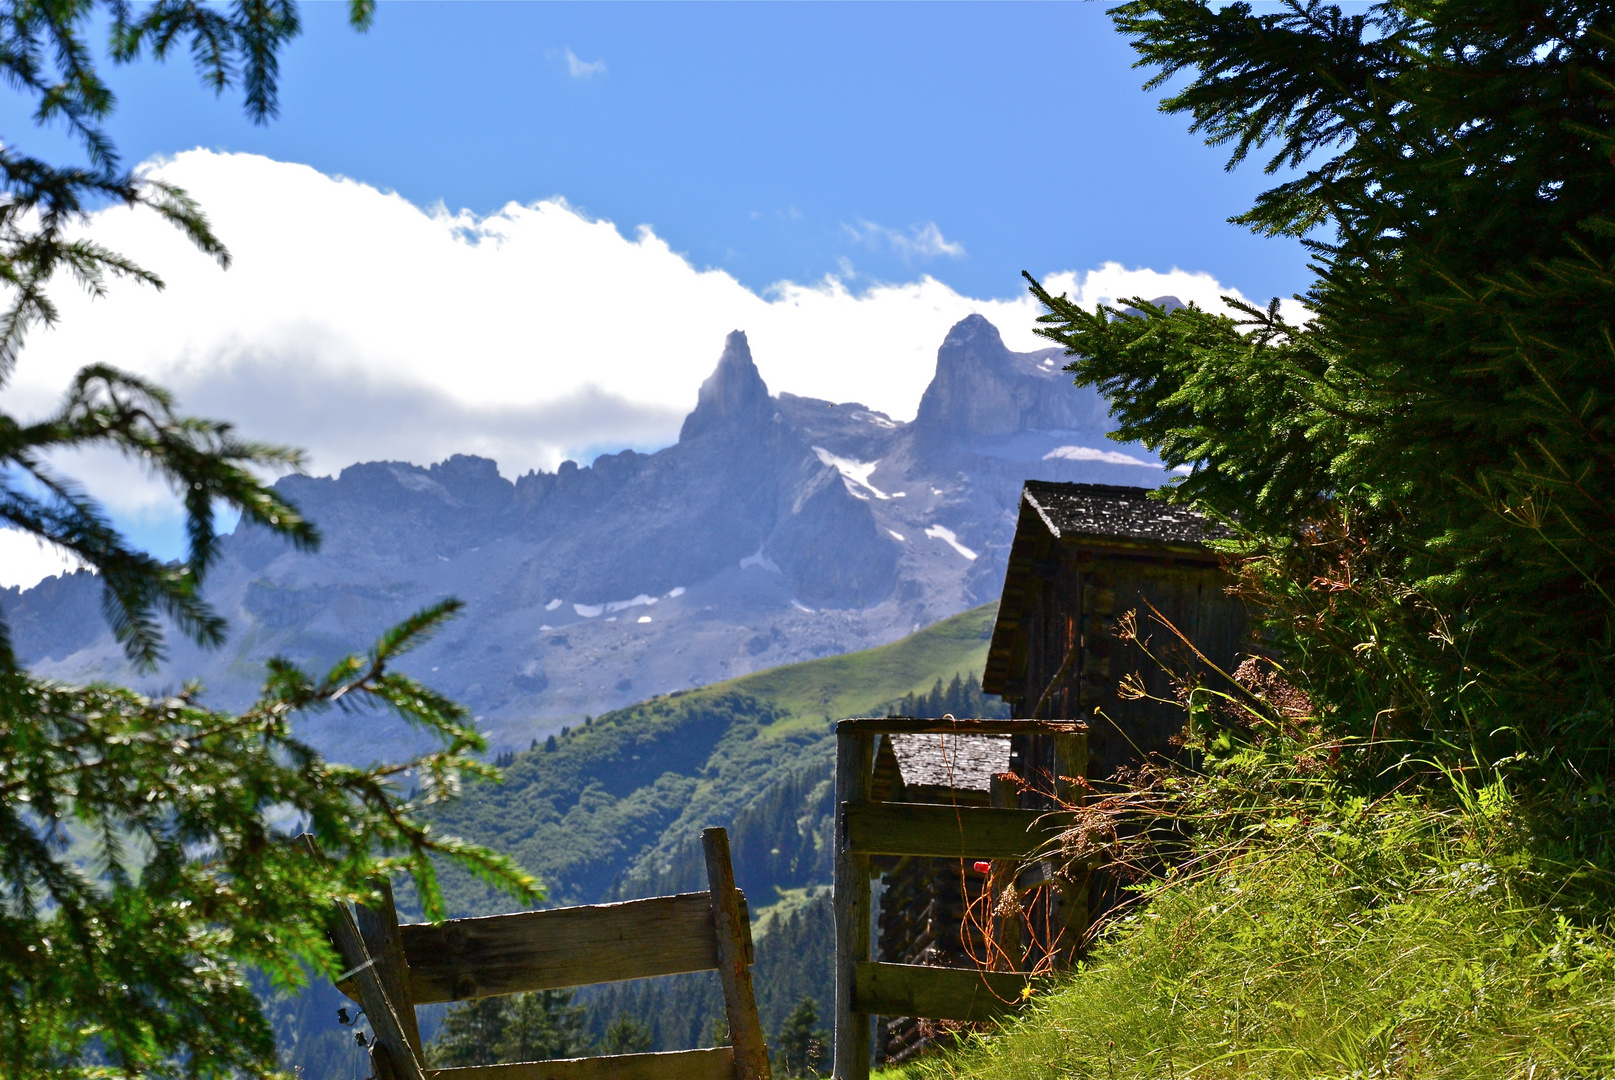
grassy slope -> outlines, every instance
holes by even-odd
[[[1182,1078],[1515,1078],[1527,1080],[1615,1075],[1615,937],[1604,924],[1578,925],[1566,913],[1569,900],[1520,850],[1517,818],[1506,805],[1435,810],[1411,798],[1392,798],[1371,807],[1318,805],[1312,820],[1274,820],[1268,837],[1210,876],[1160,886],[1150,902],[1112,932],[1086,967],[1024,1018],[965,1047],[886,1074],[886,1080],[1040,1080]]]
[[[697,694],[736,690],[768,700],[788,718],[776,728],[777,735],[821,723],[825,717],[838,718],[866,714],[881,705],[912,692],[929,690],[937,678],[947,679],[957,672],[982,672],[998,604],[994,602],[960,614],[892,644],[868,650],[770,669],[705,688]]]

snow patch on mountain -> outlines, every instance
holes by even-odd
[[[980,554],[958,542],[957,535],[950,529],[941,525],[932,525],[925,530],[925,536],[942,540],[959,554],[968,560],[975,561]]]
[[[864,499],[869,497],[860,493],[859,488],[866,490],[880,500],[886,500],[892,497],[874,486],[868,479],[879,465],[878,461],[863,462],[839,456],[819,446],[812,446],[812,450],[823,464],[833,467],[840,473],[849,492],[855,496]]]
[[[1068,445],[1058,447],[1043,455],[1043,460],[1062,460],[1082,462],[1103,462],[1109,464],[1161,468],[1160,464],[1117,451],[1103,450],[1085,446]]]

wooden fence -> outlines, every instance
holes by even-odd
[[[872,801],[871,791],[877,738],[886,734],[1029,735],[1053,741],[1053,797],[1069,806],[1081,799],[1072,778],[1086,777],[1086,726],[1076,721],[875,719],[845,719],[837,725],[836,807],[834,882],[836,949],[833,1074],[836,1080],[866,1080],[870,1070],[872,1017],[876,1015],[971,1021],[989,1020],[1014,1010],[1025,1000],[1032,976],[1018,971],[985,971],[875,962],[871,956],[871,856],[899,855],[993,861],[996,874],[1011,873],[1049,851],[1052,841],[1068,823],[1068,816],[1052,809],[1011,806],[978,807]],[[1071,890],[1061,896],[1058,917],[1070,931],[1072,951],[1086,924],[1085,891]]]
[[[399,926],[389,889],[379,910],[338,908],[331,934],[347,971],[338,987],[361,1004],[372,1028],[371,1059],[376,1080],[770,1080],[767,1050],[755,1005],[751,979],[752,946],[746,901],[734,882],[726,831],[709,829],[702,834],[710,891],[624,902]],[[414,1006],[705,970],[720,972],[732,1045],[708,1049],[513,1063],[449,1069],[427,1069]]]

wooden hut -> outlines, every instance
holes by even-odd
[[[1181,673],[1214,665],[1231,674],[1239,651],[1248,645],[1249,619],[1242,603],[1227,593],[1229,580],[1206,541],[1217,535],[1216,527],[1194,512],[1149,498],[1149,488],[1031,481],[1025,483],[1000,606],[982,681],[984,691],[1002,696],[1016,717],[1071,717],[1089,722],[1089,777],[1101,781],[1153,755],[1171,755],[1185,717],[1181,709],[1149,698],[1173,699],[1176,690],[1169,675],[1140,645]],[[1048,770],[1050,750],[1034,738],[1017,739],[1015,751],[1029,777]],[[1118,634],[1118,623],[1132,612],[1141,640],[1129,642]],[[1136,675],[1148,696],[1119,694],[1121,679]]]

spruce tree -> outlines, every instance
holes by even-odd
[[[1300,237],[1313,259],[1303,322],[1285,321],[1276,304],[1232,318],[1192,307],[1168,313],[1136,298],[1088,310],[1032,284],[1047,309],[1039,332],[1069,348],[1077,383],[1098,387],[1110,400],[1119,440],[1138,440],[1189,472],[1164,497],[1198,506],[1229,524],[1243,592],[1332,726],[1357,738],[1347,756],[1371,775],[1400,757],[1437,755],[1446,767],[1508,768],[1575,785],[1610,771],[1615,664],[1615,281],[1615,41],[1608,3],[1576,0],[1527,6],[1502,0],[1341,6],[1296,0],[1271,8],[1180,0],[1137,0],[1112,11],[1159,86],[1173,85],[1162,110],[1188,114],[1209,143],[1230,148],[1230,169],[1260,151],[1284,178],[1234,221],[1267,237]],[[1389,739],[1415,743],[1376,754],[1360,748]]]
[[[590,1048],[582,1007],[573,1004],[575,991],[551,989],[512,995],[479,999],[454,1005],[446,1011],[439,1034],[427,1048],[427,1057],[434,1068],[451,1068],[574,1057],[586,1054]]]
[[[815,1000],[809,996],[803,998],[782,1023],[775,1041],[775,1056],[782,1077],[791,1078],[817,1077],[827,1061],[830,1043],[829,1034],[819,1026],[818,1006]]]
[[[615,1021],[606,1029],[600,1045],[600,1053],[607,1055],[613,1055],[642,1053],[650,1050],[653,1040],[651,1029],[636,1021],[626,1013],[619,1013]]]

